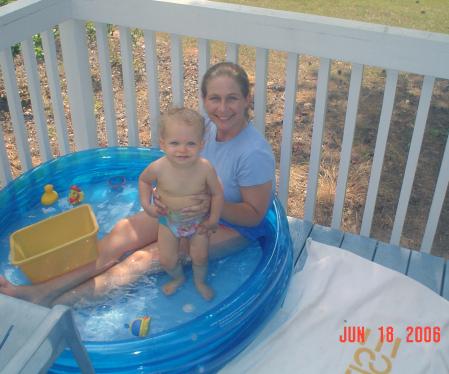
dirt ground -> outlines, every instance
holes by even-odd
[[[404,171],[409,150],[423,77],[400,73],[393,118],[390,130],[371,236],[385,242],[389,241]],[[365,66],[347,193],[341,230],[359,234],[375,145],[385,82],[386,70]],[[449,130],[449,81],[437,80],[405,225],[401,246],[419,250]],[[337,179],[351,69],[351,65],[333,60],[330,86],[315,218],[315,223],[330,226]],[[287,214],[299,218],[303,216],[313,124],[318,62],[316,58],[301,56],[300,63],[289,197]],[[279,162],[282,131],[284,89],[285,85],[285,54],[278,52],[270,52],[267,98],[266,135]],[[150,147],[149,114],[145,72],[144,41],[142,35],[135,31],[133,35],[135,77],[140,144],[145,147]],[[126,116],[118,32],[112,30],[110,36],[110,49],[117,125],[120,145],[128,145]],[[40,160],[31,104],[27,88],[23,64],[20,54],[14,59],[31,152],[34,165],[40,164]],[[172,105],[171,88],[170,44],[167,36],[158,35],[159,82],[161,110],[163,112]],[[184,50],[184,83],[185,105],[198,109],[198,69],[195,43],[188,43]],[[99,141],[101,147],[107,146],[106,132],[95,38],[90,34],[89,49]],[[13,175],[17,177],[21,172],[3,82],[0,78],[0,119]],[[433,247],[432,253],[449,259],[449,198],[446,197]],[[53,156],[59,155],[49,89],[47,83],[44,60],[38,62]],[[254,83],[254,50],[241,48],[240,63],[250,75],[250,80]],[[60,72],[69,134],[72,152],[75,148],[61,56]],[[224,60],[223,46],[218,45],[211,48],[211,64]]]

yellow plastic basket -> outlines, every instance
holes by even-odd
[[[97,233],[99,229],[95,216],[90,205],[85,204],[14,232],[10,237],[11,257],[11,263],[21,269],[32,283],[39,283],[57,276],[84,265],[97,259],[99,255]]]

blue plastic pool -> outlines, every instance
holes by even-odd
[[[85,343],[97,373],[211,373],[216,372],[246,347],[257,335],[270,319],[280,306],[285,295],[292,270],[292,248],[286,216],[279,202],[275,199],[275,203],[269,214],[270,227],[265,238],[260,238],[261,255],[251,276],[233,293],[210,309],[191,320],[168,330],[150,334],[144,339],[131,338],[119,341],[90,341]],[[164,154],[160,150],[126,147],[117,147],[92,150],[75,153],[52,160],[33,169],[15,180],[0,192],[0,236],[23,216],[29,214],[30,206],[40,199],[45,184],[52,183],[56,191],[64,191],[70,184],[85,185],[103,183],[113,176],[124,176],[128,182],[137,180],[142,170],[152,161]],[[65,351],[53,367],[51,372],[58,373],[78,372],[76,363],[69,351]],[[139,202],[135,197],[126,203],[138,209]],[[110,227],[102,227],[100,218],[100,238],[109,231]],[[95,200],[104,198],[104,191],[88,198]],[[111,208],[110,214],[123,214],[122,209]],[[64,204],[54,207],[54,215],[64,208]]]

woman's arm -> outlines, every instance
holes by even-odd
[[[222,209],[221,218],[229,223],[241,226],[251,227],[256,226],[262,221],[266,214],[270,204],[271,198],[272,181],[268,181],[268,182],[258,185],[246,187],[240,187],[242,199],[242,203],[230,203],[225,201]]]

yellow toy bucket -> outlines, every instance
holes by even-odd
[[[99,255],[97,233],[99,229],[95,216],[90,205],[85,204],[14,232],[10,237],[11,257],[11,264],[19,266],[32,283],[39,283],[55,277],[93,261],[97,259]]]

